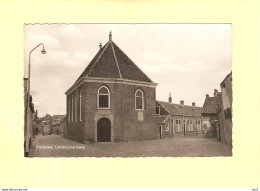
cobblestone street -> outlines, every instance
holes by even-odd
[[[142,141],[115,143],[102,143],[84,144],[64,138],[58,135],[38,135],[35,141],[35,151],[30,155],[33,157],[185,157],[189,157],[222,156],[232,156],[232,148],[229,146],[212,139],[207,139],[196,137],[178,137],[158,140]]]

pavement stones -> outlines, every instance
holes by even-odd
[[[106,143],[96,143],[84,144],[71,140],[62,137],[58,135],[44,135],[46,136],[39,135],[35,140],[35,150],[30,157],[199,157],[222,156],[232,156],[232,147],[212,139],[208,139],[197,137],[179,137],[155,140],[142,141],[124,142],[116,143],[112,142]]]

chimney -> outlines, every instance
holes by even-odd
[[[101,50],[102,46],[102,45],[101,41],[99,45],[99,50]]]
[[[209,94],[206,94],[206,98],[210,97],[209,96]]]
[[[110,31],[109,36],[109,41],[112,41],[112,31]]]
[[[181,105],[184,105],[184,101],[182,99],[180,102]]]
[[[169,93],[169,99],[168,97],[169,103],[172,103],[172,100],[171,93]]]
[[[195,108],[196,104],[195,102],[194,102],[192,102],[192,106],[194,106]]]
[[[218,91],[217,89],[214,89],[214,97],[217,97]]]

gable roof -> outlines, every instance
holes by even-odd
[[[230,75],[232,78],[232,70],[224,79],[220,84],[222,87],[222,85],[225,81],[228,77],[229,78]]]
[[[153,83],[153,81],[134,63],[116,44],[110,39],[98,52],[77,80],[76,83],[81,79],[84,77],[111,78],[116,79],[122,79]]]
[[[200,117],[201,115],[201,107],[194,106],[190,106],[178,104],[166,102],[161,101],[157,101],[160,105],[166,109],[166,111],[168,111],[170,115],[188,116],[195,117]]]
[[[219,105],[221,104],[222,100],[222,96],[221,92],[218,92],[217,96],[215,97],[206,97],[202,110],[202,114],[217,114],[218,112]]]

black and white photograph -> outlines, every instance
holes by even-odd
[[[29,23],[24,25],[24,157],[173,157],[232,157],[232,24],[226,24],[89,24],[38,24]]]

